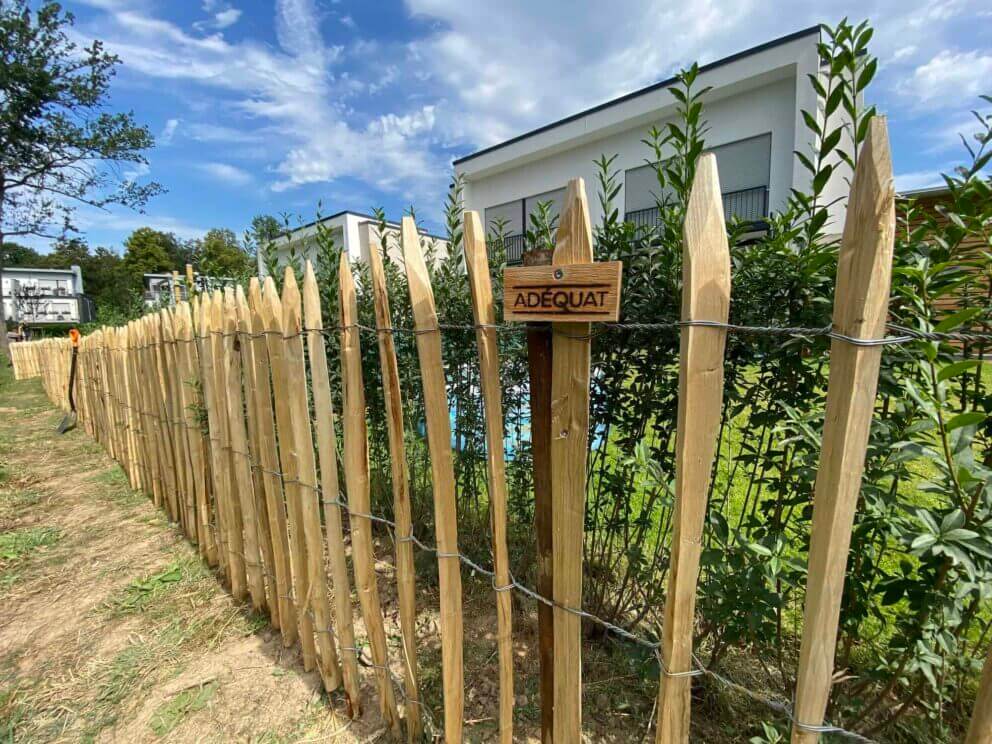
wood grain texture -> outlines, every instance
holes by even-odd
[[[478,213],[467,210],[464,214],[464,239],[467,273],[470,287],[479,358],[481,382],[486,422],[486,450],[497,606],[497,640],[499,663],[499,739],[504,744],[510,744],[513,739],[513,717],[514,699],[511,577],[507,544],[507,490],[504,447],[505,438],[497,336],[495,327],[496,317],[484,230]]]
[[[232,444],[231,418],[232,408],[229,369],[231,361],[233,339],[229,334],[233,331],[227,327],[227,313],[234,297],[227,292],[216,291],[211,308],[211,334],[215,357],[215,393],[218,397],[221,447],[224,478],[223,503],[229,555],[232,568],[231,584],[232,594],[237,601],[244,601],[248,595],[248,581],[245,563],[243,521],[239,499],[238,468],[243,456],[235,454]]]
[[[342,677],[331,620],[324,563],[323,540],[319,511],[317,479],[311,426],[302,333],[302,305],[295,272],[288,266],[284,277],[282,303],[285,346],[285,368],[288,380],[294,381],[289,390],[289,403],[295,448],[296,482],[288,491],[291,512],[295,507],[305,543],[306,569],[306,600],[302,605],[301,612],[308,608],[312,611],[318,651],[318,663],[326,689],[330,691],[340,686]]]
[[[413,534],[409,476],[404,439],[404,420],[398,363],[393,335],[388,329],[392,328],[391,311],[382,257],[371,235],[371,225],[365,224],[364,229],[368,230],[369,262],[377,331],[377,340],[386,413],[396,537],[402,538]],[[408,702],[405,707],[408,742],[419,741],[422,734],[416,643],[416,603],[414,547],[410,540],[396,539],[397,588],[404,663],[404,690]]]
[[[559,323],[553,338],[551,425],[551,454],[553,529],[553,565],[554,599],[561,607],[580,609],[582,604],[583,542],[586,493],[586,466],[589,415],[590,349],[589,323]],[[581,618],[556,606],[554,613],[554,657],[555,661],[554,738],[556,742],[581,742],[582,695],[581,642]],[[553,259],[554,266],[592,263],[592,237],[584,181],[579,177],[568,182]]]
[[[616,322],[619,318],[622,265],[620,261],[589,264],[509,267],[504,270],[503,307],[505,321],[592,322]]]
[[[249,470],[252,477],[252,496],[256,538],[261,559],[265,594],[265,606],[275,627],[279,628],[278,611],[278,593],[274,578],[274,551],[266,501],[264,481],[265,475],[257,465],[261,464],[260,449],[260,438],[257,409],[255,398],[257,389],[251,316],[243,289],[239,284],[235,292],[238,336],[242,374],[245,418],[247,422],[247,444],[249,456]]]
[[[853,520],[861,482],[880,365],[881,347],[861,347],[836,339],[831,344],[830,369],[820,463],[815,485],[804,622],[796,695],[795,718],[799,723],[816,726],[822,724],[831,688],[838,623]],[[856,338],[879,338],[885,331],[891,275],[895,223],[892,166],[885,117],[873,118],[855,170],[839,256],[833,319],[834,330]],[[794,724],[791,738],[794,744],[813,744],[819,736]]]
[[[402,222],[401,241],[415,327],[417,331],[416,342],[424,395],[427,434],[431,463],[440,590],[440,629],[442,640],[442,675],[444,698],[444,727],[446,741],[450,744],[462,741],[464,708],[462,593],[456,510],[456,493],[451,445],[451,432],[439,327],[433,293],[414,220],[407,215]]]
[[[269,358],[263,318],[261,289],[257,278],[253,277],[249,285],[249,310],[251,318],[254,376],[254,401],[259,440],[258,444],[260,465],[273,552],[274,575],[278,602],[278,621],[284,647],[288,647],[296,642],[298,631],[295,607],[290,596],[292,589],[292,574],[286,514],[282,483],[277,474],[279,463],[273,405]]]
[[[277,428],[280,469],[283,474],[292,575],[292,593],[305,670],[312,670],[316,662],[313,622],[308,611],[309,595],[308,565],[299,504],[299,469],[296,453],[296,433],[293,422],[293,412],[290,404],[291,386],[298,383],[298,379],[291,378],[287,364],[286,342],[283,336],[283,307],[272,277],[265,279],[262,302],[263,323],[271,373],[276,424]]]
[[[347,253],[342,252],[339,267],[339,291],[341,319],[341,366],[343,421],[343,461],[351,524],[352,554],[356,585],[365,622],[378,687],[380,712],[386,724],[397,738],[402,733],[391,680],[386,668],[388,664],[388,649],[376,576],[371,521],[365,516],[371,512],[365,394],[362,374],[359,332],[356,326],[358,313],[354,282]]]
[[[239,315],[236,295],[228,291],[225,295],[224,320],[225,372],[226,376],[228,425],[231,449],[231,462],[234,473],[235,499],[234,504],[236,513],[235,530],[240,519],[240,530],[249,592],[254,610],[258,611],[266,606],[265,587],[256,513],[254,487],[245,419],[245,406],[243,394],[241,337],[239,333]]]
[[[210,471],[208,481],[210,485],[208,504],[213,520],[212,528],[218,564],[224,574],[229,575],[229,559],[223,527],[223,518],[219,505],[221,454],[218,435],[217,406],[214,393],[213,350],[209,335],[209,306],[212,300],[209,294],[204,294],[198,300],[198,311],[195,317],[195,325],[203,402],[207,417],[207,463]]]
[[[676,477],[671,564],[665,605],[661,654],[665,672],[672,674],[688,672],[692,667],[692,645],[702,534],[712,467],[715,458],[723,399],[726,329],[688,326],[681,330],[675,473]],[[705,320],[726,323],[729,315],[730,293],[730,256],[715,156],[707,153],[699,159],[684,222],[682,320]],[[675,744],[689,741],[691,676],[667,676],[663,673],[660,679],[656,739],[659,744]]]
[[[312,264],[307,260],[303,286],[304,319],[307,329],[307,344],[310,363],[321,491],[324,501],[325,530],[332,575],[336,628],[340,644],[344,687],[351,717],[357,717],[361,714],[360,677],[357,658],[350,583],[347,566],[341,505],[330,502],[340,500],[337,448],[333,409],[318,287]]]
[[[153,410],[161,449],[160,462],[163,467],[162,478],[165,488],[165,501],[170,519],[174,522],[178,521],[178,500],[175,461],[168,423],[171,417],[168,404],[169,396],[169,385],[163,351],[161,320],[160,315],[152,313],[148,318],[149,343],[151,355]],[[101,358],[101,383],[103,391],[107,391],[106,370],[105,361]],[[104,401],[103,414],[103,428],[105,432],[110,428]],[[106,340],[103,333],[100,340],[104,343],[101,349],[105,348]]]

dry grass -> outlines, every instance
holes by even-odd
[[[54,432],[61,416],[48,405],[37,381],[12,382],[6,369],[0,374],[0,608],[0,741],[148,741],[361,742],[388,739],[379,719],[372,670],[362,672],[363,717],[349,722],[340,693],[325,694],[315,673],[304,673],[298,647],[286,649],[265,618],[234,604],[218,578],[145,496],[130,489],[126,476],[80,428],[62,437]],[[654,740],[650,722],[657,685],[657,665],[649,651],[600,639],[584,649],[584,717],[587,741],[619,743]],[[498,689],[493,592],[487,580],[464,573],[466,740],[495,741]],[[418,648],[424,717],[440,730],[442,705],[435,563],[431,555],[418,556]],[[515,694],[515,741],[539,741],[540,703],[538,688],[536,611],[531,601],[514,606]],[[744,701],[699,688],[694,705],[694,731],[701,742],[745,741],[759,731],[763,713]],[[393,672],[402,676],[392,544],[381,535],[375,548]],[[361,644],[366,633],[355,601],[356,634]]]

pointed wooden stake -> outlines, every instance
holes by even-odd
[[[556,742],[581,742],[582,697],[581,668],[581,617],[562,608],[580,609],[582,604],[583,541],[586,495],[586,467],[589,416],[590,352],[589,323],[559,323],[554,326],[551,419],[551,483],[553,523],[553,577],[554,599],[559,606],[554,609],[554,738]],[[553,260],[555,266],[592,263],[592,236],[584,182],[579,177],[568,182]]]
[[[439,327],[432,288],[420,245],[419,235],[413,217],[403,217],[401,239],[416,333],[416,339],[424,396],[428,442],[431,461],[440,588],[440,626],[442,641],[442,671],[445,713],[445,740],[450,744],[462,742],[464,701],[462,593],[457,531],[455,478],[451,446],[451,432]]]
[[[369,262],[378,340],[378,346],[386,411],[396,535],[397,588],[404,661],[404,687],[407,700],[406,711],[407,737],[410,742],[419,741],[422,734],[416,648],[416,605],[414,547],[409,537],[413,534],[408,468],[404,440],[404,423],[398,364],[392,330],[392,320],[383,262],[378,250],[369,234]],[[367,223],[364,229],[371,230],[371,225]]]
[[[345,690],[351,716],[356,717],[361,714],[360,681],[357,659],[350,583],[348,573],[340,504],[330,502],[340,500],[336,437],[325,346],[319,292],[312,264],[307,261],[303,287],[303,301],[312,383],[312,390],[320,471],[321,493],[324,501],[325,529],[332,574],[336,626],[339,638]]]
[[[814,744],[820,734],[807,728],[822,725],[830,692],[842,593],[855,509],[859,494],[879,372],[882,347],[858,346],[842,340],[833,340],[820,465],[816,479],[806,598],[792,744]],[[851,190],[839,258],[832,327],[841,334],[860,339],[879,338],[885,333],[891,274],[895,223],[892,166],[885,117],[874,117],[858,161]]]
[[[712,466],[715,457],[722,404],[724,374],[723,370],[726,329],[690,326],[681,330],[676,459],[676,491],[671,565],[665,607],[661,654],[664,666],[659,683],[657,744],[677,744],[689,741],[691,676],[683,676],[692,669],[692,641],[702,533]],[[730,256],[715,156],[706,153],[699,160],[687,210],[684,229],[682,320],[703,320],[727,323],[730,298]]]
[[[300,640],[303,651],[304,668],[308,671],[312,670],[316,662],[313,621],[308,610],[310,600],[307,557],[300,508],[299,466],[296,454],[296,428],[293,421],[294,415],[290,400],[292,384],[298,384],[298,379],[291,378],[287,361],[283,307],[272,277],[265,279],[262,307],[265,337],[272,374],[272,382],[278,437],[279,456],[284,485],[292,572],[292,589]]]
[[[380,713],[397,738],[401,732],[392,683],[388,671],[388,651],[375,570],[371,520],[365,516],[371,512],[365,396],[362,376],[359,331],[355,326],[358,314],[355,287],[347,254],[342,252],[339,267],[339,281],[341,324],[341,346],[343,417],[343,460],[350,515],[355,581],[366,625],[379,693]]]
[[[273,549],[273,559],[278,608],[279,627],[285,648],[291,646],[298,636],[295,608],[290,595],[292,590],[292,574],[285,505],[282,484],[276,472],[279,467],[270,373],[269,354],[266,342],[265,327],[262,316],[262,297],[258,280],[253,277],[249,286],[249,306],[251,318],[255,393],[254,398],[259,440],[259,458],[265,495],[266,508]]]
[[[504,744],[512,743],[514,698],[513,687],[512,617],[512,603],[507,539],[507,490],[504,455],[504,430],[497,337],[494,325],[496,321],[485,236],[479,214],[468,210],[464,215],[464,239],[467,271],[471,290],[474,321],[477,327],[476,333],[486,420],[487,456],[497,610],[497,637],[499,660],[499,711],[500,741]]]

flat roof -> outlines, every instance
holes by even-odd
[[[293,233],[312,227],[317,224],[323,222],[347,215],[358,217],[371,221],[378,220],[375,216],[349,210],[343,210],[334,214],[314,220],[291,229],[281,237],[287,237]],[[447,238],[442,236],[437,235],[418,228],[418,232],[422,235],[439,240],[447,240]],[[390,220],[386,220],[386,225],[390,227],[400,228],[401,224]]]
[[[500,143],[488,147],[454,160],[452,164],[457,165],[508,146],[549,130],[576,120],[588,115],[670,86],[678,81],[677,75],[592,107],[529,131]],[[755,46],[699,67],[699,71],[703,73],[732,63],[747,57],[810,35],[821,33],[822,23],[812,26]]]
[[[77,267],[73,266],[65,269],[42,268],[26,267],[10,267],[6,266],[2,269],[2,273],[11,272],[49,273],[70,274],[75,274]]]

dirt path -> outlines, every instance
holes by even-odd
[[[236,605],[197,555],[144,496],[131,490],[121,469],[80,429],[61,437],[53,432],[60,417],[48,404],[36,381],[13,382],[5,370],[0,385],[0,741],[364,741],[376,738],[380,727],[372,706],[361,721],[348,722],[341,700],[323,693],[317,675],[304,673],[297,649],[285,649],[265,620]]]

